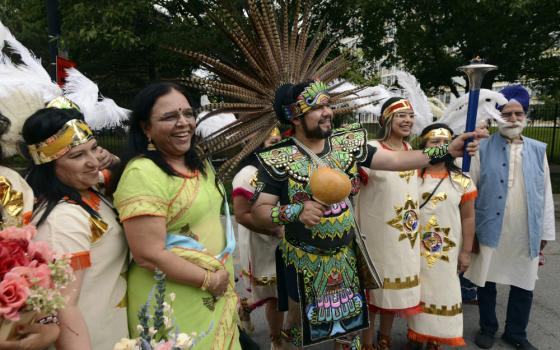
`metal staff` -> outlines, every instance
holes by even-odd
[[[469,65],[458,67],[458,69],[467,75],[469,84],[469,96],[467,113],[466,132],[475,131],[480,89],[484,77],[487,72],[497,69],[499,67],[483,63],[479,58],[476,58],[471,61]],[[474,139],[470,138],[465,141],[465,150],[463,156],[462,171],[467,173],[470,169],[471,158],[466,151],[466,145]]]

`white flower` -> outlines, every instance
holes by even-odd
[[[135,339],[122,338],[114,347],[113,350],[134,350],[137,340]]]
[[[180,348],[181,349],[189,349],[193,344],[193,339],[188,335],[184,333],[179,333],[176,340],[175,346]]]
[[[169,317],[165,316],[163,316],[163,321],[166,328],[168,328],[172,326],[172,323]]]
[[[136,326],[137,330],[138,333],[142,333],[144,330],[143,326],[139,324],[139,325]]]
[[[172,292],[173,293],[169,293],[169,298],[171,302],[174,302],[176,298],[176,294]]]
[[[153,327],[149,327],[149,330],[148,331],[151,336],[152,336],[158,331]]]
[[[167,313],[168,312],[170,311],[171,307],[168,303],[164,302],[162,305],[163,307],[163,311]]]

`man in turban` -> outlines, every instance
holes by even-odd
[[[496,283],[510,286],[505,329],[501,339],[519,349],[537,349],[528,341],[526,332],[531,308],[539,261],[539,253],[549,240],[555,240],[555,221],[549,169],[546,156],[546,144],[522,135],[523,130],[527,123],[527,115],[530,97],[528,91],[521,85],[506,86],[501,92],[509,102],[499,108],[504,122],[498,122],[499,132],[481,142],[479,153],[473,160],[470,174],[479,189],[479,195],[476,201],[476,233],[480,247],[479,254],[474,254],[470,267],[464,275],[478,286],[480,332],[476,336],[475,343],[481,348],[487,349],[493,346],[495,333],[499,330],[495,311],[496,303]]]

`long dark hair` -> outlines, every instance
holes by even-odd
[[[449,131],[453,139],[454,135],[453,131],[446,123],[434,123],[424,128],[421,133],[420,138],[421,136],[420,148],[425,150],[427,141],[423,137],[431,131],[436,129],[443,128]],[[445,161],[446,170],[448,170],[450,179],[451,181],[451,174],[456,173],[460,174],[465,177],[469,177],[463,173],[461,169],[454,163],[454,159],[451,158]],[[427,168],[423,168],[421,171],[421,177],[423,178]],[[453,183],[453,181],[450,182]]]
[[[125,154],[119,167],[116,169],[108,189],[108,193],[113,193],[116,189],[118,183],[127,164],[133,159],[140,157],[144,157],[150,159],[163,171],[171,176],[180,176],[165,160],[162,155],[158,150],[148,150],[148,139],[144,132],[142,126],[150,123],[150,119],[153,107],[159,98],[170,93],[173,89],[184,95],[192,106],[193,105],[188,95],[179,85],[169,82],[157,82],[147,86],[138,93],[134,99],[132,112],[129,118],[128,153]],[[184,158],[185,164],[190,170],[197,170],[204,176],[206,176],[203,160],[198,157],[194,147],[197,141],[196,134],[191,140],[191,147],[185,154]]]
[[[77,190],[69,186],[62,183],[55,174],[55,161],[37,165],[32,163],[28,169],[26,179],[32,189],[37,200],[34,206],[34,210],[41,206],[46,205],[45,210],[37,223],[37,227],[42,224],[57,204],[65,197],[79,205],[91,215],[99,218],[99,214],[83,201]],[[43,141],[57,133],[64,125],[67,122],[74,119],[84,120],[83,114],[75,109],[44,108],[36,112],[27,119],[23,125],[22,134],[26,145],[32,145]]]

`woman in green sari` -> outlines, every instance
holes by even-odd
[[[198,159],[194,150],[195,117],[190,104],[178,86],[170,83],[157,83],[148,86],[137,95],[131,117],[129,139],[133,154],[126,163],[114,194],[114,203],[119,213],[134,260],[129,269],[128,278],[128,318],[131,335],[138,336],[138,310],[145,303],[154,284],[153,271],[157,268],[167,275],[167,293],[173,293],[177,296],[173,304],[174,325],[183,333],[209,333],[196,344],[197,349],[239,349],[236,307],[238,300],[234,288],[232,254],[235,244],[229,217],[224,228],[220,219],[221,208],[228,205],[223,196],[224,190],[215,177],[214,171],[208,162]]]

